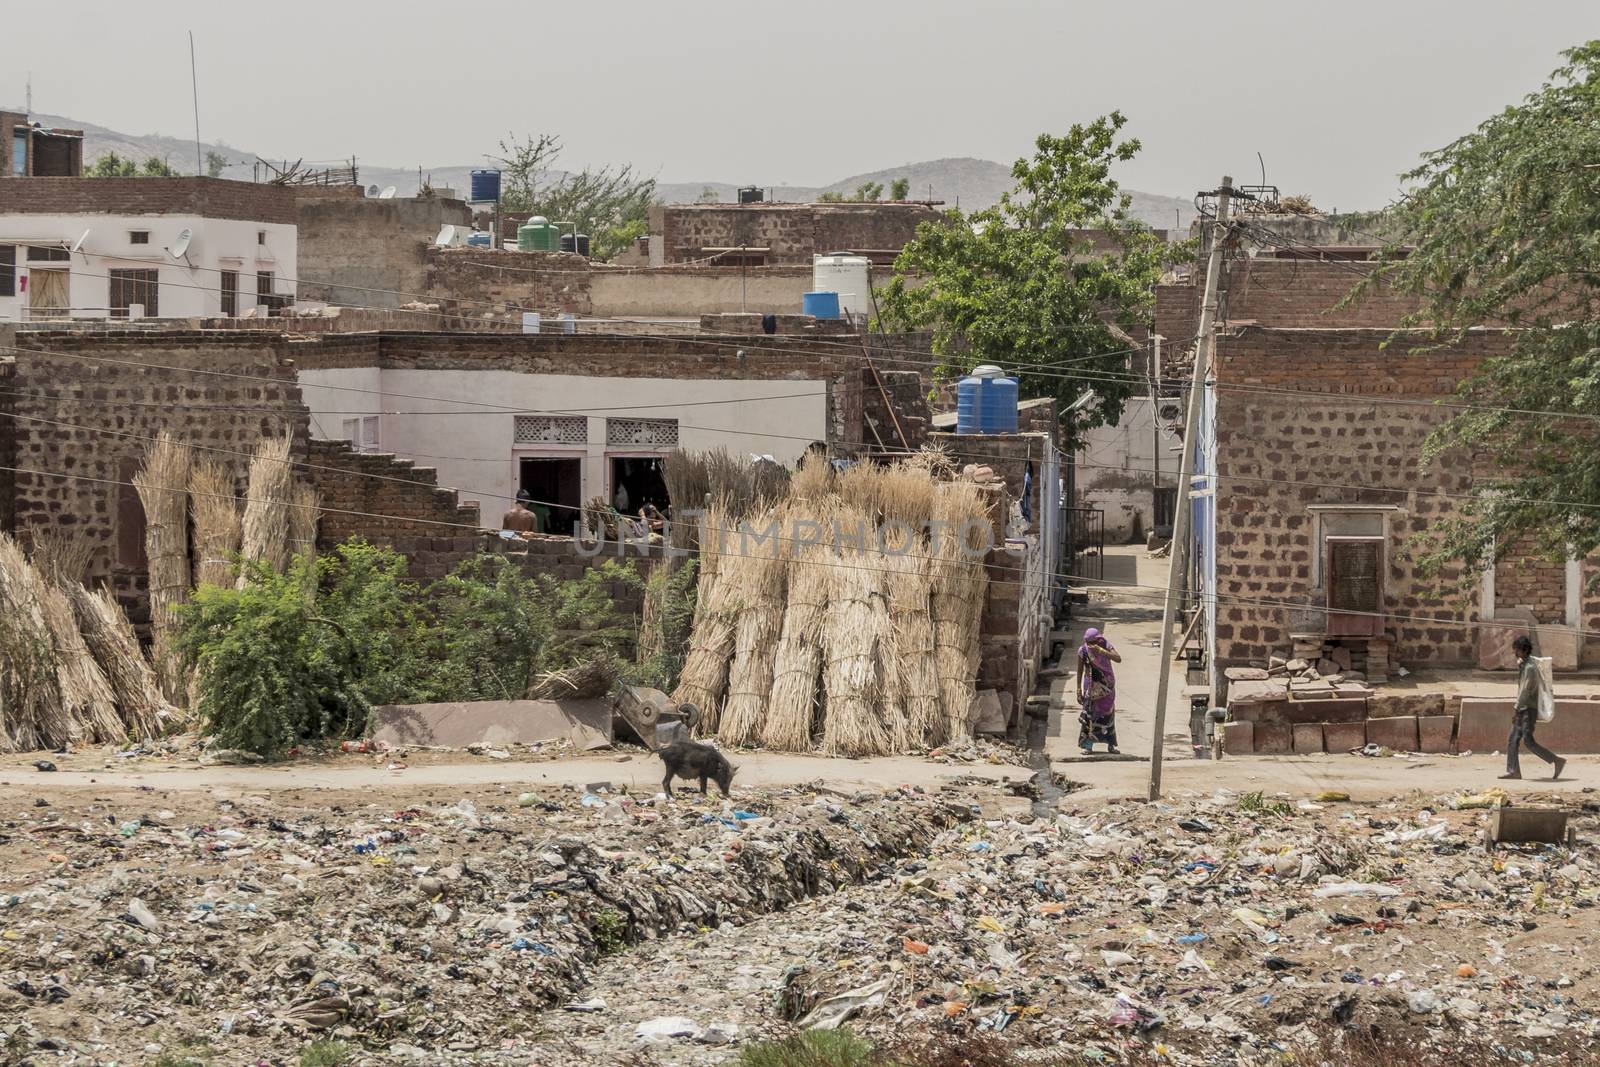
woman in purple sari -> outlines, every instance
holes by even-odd
[[[1091,754],[1096,743],[1106,743],[1111,754],[1118,753],[1115,726],[1116,685],[1113,664],[1121,661],[1120,655],[1097,628],[1088,628],[1077,654],[1077,690],[1081,705],[1079,745],[1084,754]]]

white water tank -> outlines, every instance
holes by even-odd
[[[871,316],[873,311],[870,283],[871,262],[868,258],[844,253],[833,253],[813,256],[813,291],[838,293],[841,312],[847,317],[852,314]]]

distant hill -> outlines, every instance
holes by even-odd
[[[992,206],[1011,185],[1010,166],[967,156],[919,162],[850,176],[821,187],[768,186],[772,200],[807,202],[824,192],[851,193],[866,181],[887,185],[899,178],[909,179],[912,198],[939,200],[969,212]],[[84,158],[87,165],[108,151],[140,161],[155,155],[181,173],[196,174],[194,141],[181,135],[130,135],[80,120],[48,114],[35,114],[32,118],[47,125],[85,130]],[[1189,200],[1130,190],[1134,215],[1155,229],[1186,229],[1196,212]],[[757,185],[761,182],[661,182],[657,183],[660,198],[669,203],[693,203],[709,188],[721,201],[733,202],[740,185]],[[357,159],[360,178],[366,187],[395,187],[400,196],[413,195],[419,187],[419,169],[378,166]],[[468,192],[470,172],[484,164],[420,167],[420,178],[437,189],[448,188],[463,196]],[[201,153],[216,151],[229,160],[224,177],[248,180],[253,177],[256,154],[219,142],[201,143]],[[337,165],[337,161],[317,161],[307,166]]]

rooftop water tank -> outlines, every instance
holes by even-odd
[[[871,297],[870,276],[871,261],[865,257],[841,253],[813,256],[813,290],[837,292],[843,313],[871,315],[873,310]]]
[[[470,188],[471,200],[475,202],[499,202],[501,189],[501,171],[497,169],[483,169],[470,171]]]
[[[760,203],[764,202],[764,189],[760,187],[743,187],[737,190],[737,201],[741,204]]]
[[[468,237],[467,242],[468,246],[478,248],[493,248],[493,240],[492,235],[486,232],[479,231],[473,233]]]
[[[840,318],[840,310],[839,293],[832,291],[808,291],[803,294],[803,313],[820,320],[824,319],[833,320]]]
[[[957,406],[957,434],[992,434],[1017,432],[1019,392],[1017,379],[1004,376],[1002,368],[992,365],[980,365],[958,383]]]
[[[523,252],[544,251],[555,251],[559,246],[560,236],[559,229],[542,216],[532,216],[517,230],[518,249]]]
[[[579,234],[563,234],[560,238],[560,250],[564,252],[574,252],[587,258],[590,253],[590,239],[588,234],[577,233]]]

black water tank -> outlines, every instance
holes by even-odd
[[[574,252],[587,258],[590,254],[590,239],[589,235],[578,233],[575,238],[571,233],[560,236],[560,250],[564,252]]]
[[[745,187],[739,189],[737,193],[738,203],[742,204],[755,203],[760,203],[764,201],[764,190],[759,187]]]

